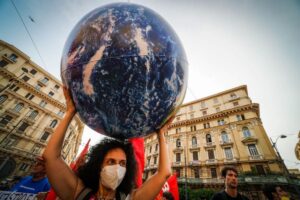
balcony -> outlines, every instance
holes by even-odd
[[[262,160],[265,158],[261,155],[250,155],[249,158],[249,160]]]
[[[13,109],[9,109],[4,112],[14,117],[19,117],[20,115],[21,114]]]
[[[35,118],[27,117],[26,118],[22,119],[30,125],[33,125],[35,123],[36,119]]]
[[[177,162],[172,162],[172,167],[174,167],[185,166],[180,162],[182,161],[175,161]]]
[[[215,143],[213,142],[208,142],[204,144],[204,148],[212,148],[216,147]]]
[[[190,146],[189,149],[192,150],[200,150],[200,145],[198,144],[194,144]]]
[[[176,146],[173,150],[173,152],[183,152],[183,147],[181,146]]]
[[[192,161],[190,161],[189,164],[191,166],[200,166],[201,162],[202,161],[196,160]]]
[[[233,144],[233,143],[229,138],[228,140],[224,140],[226,141],[222,140],[220,141],[220,145],[223,146],[232,146]]]
[[[236,158],[232,158],[230,159],[226,158],[225,160],[224,158],[224,163],[233,163],[237,162],[237,159]]]
[[[207,161],[206,159],[206,164],[209,165],[213,165],[217,164],[217,160],[215,159],[208,159]]]
[[[38,83],[44,86],[47,86],[49,82],[50,81],[46,81],[45,79],[40,79],[39,78]]]
[[[12,63],[12,64],[17,62],[17,57],[9,56],[6,55],[8,54],[4,54],[2,57],[4,60],[10,63]]]

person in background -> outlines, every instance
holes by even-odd
[[[265,196],[268,200],[288,200],[290,199],[288,193],[281,188],[280,186],[276,185],[266,185],[263,190],[263,192]]]
[[[69,124],[76,113],[76,109],[69,93],[64,86],[64,92],[66,99],[67,110],[63,119],[53,134],[43,154],[46,164],[46,169],[51,185],[59,198],[64,199],[86,199],[117,200],[121,199],[144,200],[151,200],[155,198],[168,178],[171,174],[171,168],[168,156],[166,143],[164,135],[168,126],[171,122],[172,118],[158,131],[157,135],[159,143],[159,165],[156,173],[151,177],[139,188],[135,188],[136,166],[136,162],[132,146],[129,142],[108,138],[103,139],[100,143],[94,146],[88,156],[87,162],[78,169],[78,174],[74,173],[64,161],[61,157],[62,144]]]
[[[222,176],[225,180],[225,190],[217,193],[210,199],[213,200],[249,200],[247,197],[237,192],[239,191],[237,190],[238,184],[238,173],[236,169],[237,168],[232,167],[228,166],[230,167],[224,167],[221,172]]]
[[[16,192],[27,193],[36,194],[41,193],[48,192],[50,188],[50,185],[46,176],[45,164],[43,158],[39,156],[38,156],[34,165],[32,166],[31,171],[31,176],[27,176],[23,178],[11,188],[10,192]]]
[[[174,198],[171,192],[165,191],[167,192],[163,192],[162,199],[163,200],[174,200]]]

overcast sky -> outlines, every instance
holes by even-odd
[[[294,152],[295,145],[298,140],[297,135],[300,129],[300,41],[300,1],[282,0],[209,0],[205,1],[195,0],[138,0],[129,2],[141,4],[154,10],[167,20],[177,33],[182,42],[187,54],[189,65],[189,75],[188,90],[186,95],[185,102],[196,100],[240,85],[247,85],[250,98],[256,103],[260,104],[261,119],[269,137],[275,139],[281,134],[286,134],[287,138],[278,140],[277,146],[288,167],[295,168],[300,168],[300,161],[296,159]],[[85,0],[1,0],[0,5],[0,39],[12,44],[30,56],[32,60],[55,76],[60,80],[60,61],[63,47],[68,35],[76,23],[87,13],[97,7],[115,1]],[[84,136],[84,142],[90,137],[97,138],[92,143],[96,143],[100,135],[85,127]],[[18,16],[17,10],[23,20]]]

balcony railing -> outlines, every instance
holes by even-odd
[[[206,164],[210,165],[211,164],[216,164],[217,162],[217,160],[215,159],[208,159],[207,161],[206,159]]]
[[[263,158],[263,156],[261,155],[250,155],[249,158],[249,160],[262,160]]]
[[[225,145],[231,145],[234,143],[229,139],[227,140],[220,140],[220,145],[224,146]]]
[[[207,148],[216,146],[215,145],[215,143],[213,142],[209,142],[205,143],[204,147]]]
[[[172,165],[173,166],[182,166],[182,165],[181,161],[175,161],[177,162],[173,162]]]
[[[194,166],[199,166],[201,163],[201,161],[197,160],[193,160],[195,161],[191,161],[190,160],[189,165]]]

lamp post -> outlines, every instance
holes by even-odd
[[[284,173],[286,176],[289,184],[293,184],[291,185],[293,186],[295,190],[298,195],[299,196],[300,196],[300,192],[298,187],[296,187],[298,186],[292,183],[290,178],[290,174],[280,154],[277,148],[276,144],[279,138],[282,138],[283,139],[287,137],[288,136],[281,134],[283,135],[278,136],[275,141],[274,143],[271,137],[270,138],[270,139],[272,143],[272,147],[274,148],[279,159],[279,161],[282,167],[283,167]]]

